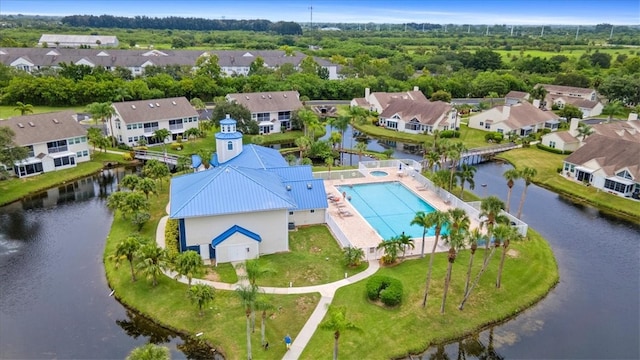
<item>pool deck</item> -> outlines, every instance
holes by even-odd
[[[413,177],[399,171],[394,167],[392,168],[373,168],[369,171],[384,171],[389,174],[385,176],[373,176],[368,173],[365,177],[331,180],[324,180],[326,193],[340,198],[338,202],[329,201],[328,214],[334,221],[353,247],[362,248],[365,252],[367,260],[380,258],[384,251],[375,249],[383,239],[356,210],[349,201],[344,201],[338,187],[353,184],[360,184],[399,181],[414,193],[436,209],[443,211],[448,210],[453,207],[446,203],[431,191],[423,189],[421,185]],[[422,238],[414,238],[414,249],[407,249],[406,256],[421,256]],[[432,251],[435,240],[435,236],[426,236],[424,246],[426,255]],[[435,252],[443,252],[449,250],[441,238]],[[475,219],[471,219],[471,228],[479,227],[479,223]]]

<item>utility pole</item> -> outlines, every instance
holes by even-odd
[[[489,34],[489,25],[487,25],[486,32],[486,36],[490,35]]]
[[[512,25],[511,30],[510,36],[513,36],[514,26],[515,25]]]
[[[312,31],[313,27],[313,8],[312,3],[311,1],[309,9],[310,11],[310,28]]]
[[[610,34],[609,39],[610,41],[612,38],[613,33],[614,25],[612,25]]]
[[[539,36],[543,37],[544,33],[544,26],[543,24],[541,31],[541,35]]]
[[[579,26],[578,24],[575,37],[575,41],[579,40],[578,39],[579,30]]]
[[[468,29],[467,33],[470,33],[470,24],[468,25]]]
[[[447,24],[445,24],[444,29],[445,34],[447,31]]]

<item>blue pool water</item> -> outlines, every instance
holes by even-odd
[[[375,171],[371,171],[370,174],[372,176],[379,177],[383,176],[387,176],[388,174],[388,173],[384,171],[377,170]]]
[[[361,184],[339,187],[340,193],[344,192],[351,197],[351,203],[355,208],[379,234],[385,240],[399,235],[403,232],[413,238],[422,238],[423,227],[410,224],[418,211],[423,211],[427,213],[434,211],[433,207],[399,182],[382,182],[384,183]],[[432,228],[427,230],[427,236],[434,236],[436,231]],[[446,233],[445,229],[441,233]]]

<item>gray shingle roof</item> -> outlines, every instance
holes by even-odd
[[[55,112],[27,115],[15,117],[0,121],[0,126],[7,126],[15,132],[15,136],[14,141],[19,145],[24,146],[74,137],[83,136],[87,133],[83,126],[76,121],[74,111],[68,110],[67,111]]]
[[[542,87],[549,92],[557,92],[562,93],[567,95],[572,94],[588,95],[595,91],[594,89],[583,88],[567,86],[556,85],[548,84],[538,84],[534,87]]]
[[[588,137],[585,144],[570,155],[564,160],[572,164],[581,165],[595,159],[607,176],[614,176],[616,172],[626,167],[637,182],[640,178],[640,142],[614,139],[601,135],[595,134]]]
[[[269,92],[247,93],[235,93],[226,95],[228,100],[233,100],[237,103],[243,105],[249,109],[251,113],[263,112],[286,111],[298,110],[304,106],[299,99],[299,93],[296,91],[282,91],[280,92]]]
[[[198,117],[199,115],[195,108],[189,102],[185,97],[177,97],[173,98],[157,99],[112,103],[122,121],[126,123],[147,122],[152,121],[165,120],[180,119],[188,117]]]
[[[393,99],[383,111],[380,116],[384,118],[389,118],[395,114],[399,114],[405,122],[415,118],[422,124],[431,125],[435,125],[438,119],[449,113],[452,109],[451,105],[441,101],[432,102],[425,99],[424,101],[417,101],[406,99]]]

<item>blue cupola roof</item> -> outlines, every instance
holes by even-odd
[[[220,132],[215,134],[215,138],[221,140],[231,140],[238,139],[242,138],[242,134],[236,130],[237,121],[231,117],[228,113],[225,118],[220,121]]]

